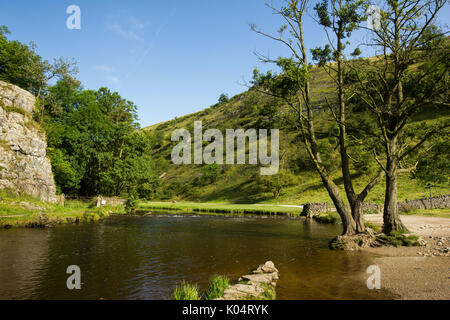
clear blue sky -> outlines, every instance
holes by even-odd
[[[102,86],[109,87],[137,105],[141,126],[146,126],[203,109],[215,103],[221,93],[227,93],[230,97],[247,89],[240,84],[243,77],[249,81],[255,66],[265,71],[268,67],[260,64],[253,52],[257,51],[275,57],[287,53],[280,45],[250,31],[248,23],[257,23],[263,30],[275,33],[282,21],[264,5],[265,0],[213,0],[139,1],[49,0],[31,1],[17,0],[0,2],[0,25],[6,25],[11,31],[9,38],[28,43],[33,40],[37,45],[39,54],[49,60],[59,57],[73,57],[78,61],[80,72],[78,76],[85,88],[96,89]],[[305,25],[305,32],[310,48],[326,43],[326,35],[308,16]],[[66,8],[73,3],[81,8],[81,30],[67,30],[66,25]],[[441,16],[448,17],[450,13],[448,5]]]

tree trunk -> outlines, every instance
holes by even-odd
[[[385,197],[383,217],[384,223],[383,227],[383,231],[385,234],[389,234],[394,231],[403,230],[407,230],[401,221],[399,216],[397,198],[397,167],[398,163],[397,152],[397,137],[395,136],[390,138],[388,145],[388,153],[386,169],[386,182]]]
[[[329,195],[332,200],[339,215],[342,221],[343,227],[343,231],[342,235],[353,235],[357,233],[356,224],[347,206],[339,195],[339,191],[337,187],[331,179],[321,173],[321,177],[324,185],[327,190]]]
[[[352,216],[356,226],[356,232],[359,233],[363,233],[366,231],[364,214],[362,208],[363,200],[362,202],[359,198],[355,199],[351,205],[351,210]]]

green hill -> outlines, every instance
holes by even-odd
[[[289,119],[294,116],[287,108],[269,96],[252,88],[227,100],[198,112],[180,117],[145,128],[154,133],[158,141],[157,146],[152,152],[154,157],[166,159],[165,175],[161,179],[161,187],[156,197],[160,200],[171,200],[233,203],[264,203],[301,204],[309,202],[330,202],[328,195],[315,171],[310,163],[298,131]],[[259,178],[259,165],[222,165],[217,168],[218,176],[213,179],[205,179],[205,165],[174,165],[170,159],[171,150],[177,143],[170,141],[173,130],[183,127],[193,133],[194,121],[203,121],[203,130],[215,128],[225,133],[225,129],[280,128],[280,166],[292,174],[292,182],[290,186],[282,190],[278,199],[262,187]],[[316,128],[320,146],[334,151],[328,153],[325,160],[327,167],[331,169],[338,185],[343,188],[339,170],[340,159],[332,135],[335,125],[328,111],[323,107],[326,97],[333,100],[334,92],[331,79],[322,69],[314,67],[311,72],[311,91],[316,110]],[[398,200],[422,198],[428,196],[428,191],[412,175],[400,175],[399,180]],[[413,125],[450,117],[448,108],[430,110],[414,118]],[[365,201],[382,203],[384,198],[384,181],[380,181]],[[355,174],[356,186],[361,188],[377,167],[372,165],[368,173],[360,169],[359,174]],[[450,194],[450,185],[441,185],[436,190],[437,194]],[[357,116],[364,120],[365,112],[360,112]]]

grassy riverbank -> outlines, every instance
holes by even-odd
[[[47,203],[31,197],[25,196],[18,196],[13,193],[4,191],[0,191],[0,228],[23,227],[45,227],[59,224],[98,221],[107,217],[113,214],[125,214],[123,207],[108,207],[96,208],[92,203],[73,200],[66,201],[65,206]]]
[[[215,203],[205,203],[183,202],[176,203],[166,202],[139,202],[137,209],[139,211],[150,211],[155,210],[166,211],[176,211],[188,213],[206,213],[239,214],[255,214],[278,215],[291,215],[295,216],[300,215],[303,209],[299,206],[268,205],[264,204],[237,204]]]
[[[58,204],[50,204],[28,196],[18,196],[11,192],[0,191],[0,228],[21,227],[44,227],[59,224],[98,221],[114,214],[126,214],[123,206],[96,208],[93,202],[67,200],[64,207]],[[299,216],[303,210],[302,206],[288,205],[262,204],[241,204],[206,202],[202,203],[190,202],[167,202],[139,201],[136,208],[138,214],[150,214],[164,211],[169,213],[212,214],[219,214],[242,215],[246,214],[265,215]],[[450,218],[450,209],[435,209],[431,210],[417,210],[400,213],[404,215],[411,215],[446,218]],[[332,211],[316,216],[315,221],[323,223],[339,223],[340,219],[337,213]]]

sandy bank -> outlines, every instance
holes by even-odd
[[[373,262],[381,268],[381,285],[383,289],[386,289],[398,295],[403,299],[439,299],[450,300],[450,258],[449,254],[450,240],[450,219],[443,218],[416,216],[402,216],[402,220],[405,225],[411,232],[424,238],[428,243],[426,247],[396,247],[367,248],[362,250],[376,255]],[[366,215],[366,221],[381,225],[382,221],[382,215]]]

